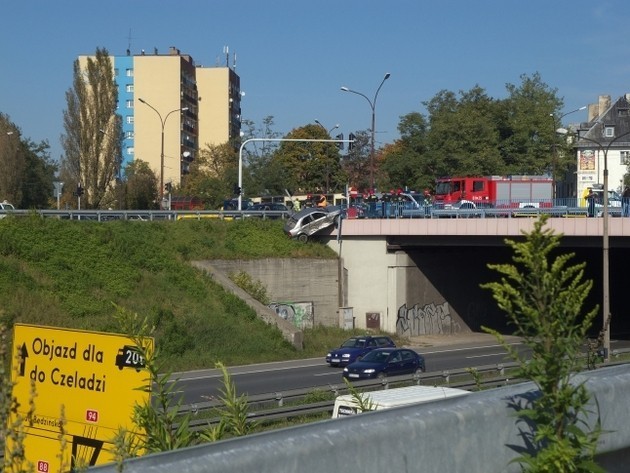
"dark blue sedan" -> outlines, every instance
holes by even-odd
[[[395,344],[391,338],[387,336],[356,336],[348,339],[338,348],[330,350],[326,356],[326,362],[331,366],[345,366],[359,359],[369,352],[378,348],[395,347]]]
[[[419,373],[425,372],[425,361],[423,356],[410,349],[396,348],[383,348],[374,350],[365,355],[362,359],[351,364],[344,368],[342,377],[352,380],[379,378],[384,378],[391,376]]]

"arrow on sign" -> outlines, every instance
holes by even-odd
[[[25,370],[26,359],[28,358],[28,352],[26,347],[26,343],[23,343],[23,344],[20,350],[20,361],[19,372],[19,376],[24,376]]]

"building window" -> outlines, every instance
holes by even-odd
[[[134,85],[132,84],[127,84],[126,87],[126,92],[131,93],[134,91]]]
[[[128,147],[126,150],[127,155],[133,156],[134,154],[134,147]]]
[[[134,117],[133,115],[130,115],[126,116],[126,123],[129,124],[133,124],[134,122]]]
[[[132,100],[126,100],[126,108],[128,108],[129,109],[134,107],[134,101]]]
[[[604,136],[608,138],[610,138],[614,137],[614,126],[606,126],[604,132]]]
[[[125,134],[125,138],[128,139],[133,139],[134,137],[134,131],[126,131]]]
[[[630,151],[620,151],[620,164],[625,165],[630,165]]]
[[[126,76],[129,77],[133,77],[134,75],[134,70],[132,69],[126,69]]]

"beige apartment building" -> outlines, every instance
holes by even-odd
[[[163,190],[165,184],[181,185],[199,150],[208,144],[215,145],[222,144],[239,137],[241,128],[241,102],[240,79],[235,70],[234,65],[230,66],[228,56],[224,66],[204,67],[196,64],[190,55],[181,53],[179,49],[172,47],[165,53],[159,53],[156,48],[149,54],[143,50],[138,54],[133,54],[128,50],[126,56],[112,56],[115,79],[118,86],[118,114],[122,117],[123,143],[122,169],[134,159],[146,161],[159,179]],[[87,56],[80,56],[79,63],[85,63]]]

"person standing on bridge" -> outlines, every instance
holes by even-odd
[[[596,196],[593,191],[590,187],[589,190],[587,197],[586,195],[587,209],[587,216],[590,217],[594,217],[595,215],[595,208]]]

